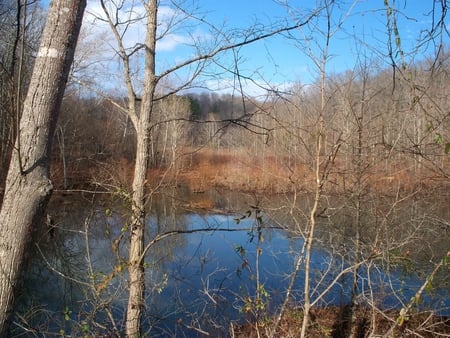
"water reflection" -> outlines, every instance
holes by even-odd
[[[245,197],[220,194],[214,208],[220,206],[222,210],[238,210],[235,204],[241,206],[240,212],[229,214],[186,211],[187,202],[176,203],[177,199],[159,198],[153,202],[152,214],[147,221],[147,238],[154,238],[157,234],[177,230],[181,232],[167,237],[152,245],[146,257],[146,308],[144,318],[145,331],[153,336],[175,336],[181,332],[187,336],[196,336],[206,332],[212,335],[222,335],[227,332],[231,321],[243,321],[250,318],[249,306],[257,293],[257,284],[267,293],[263,298],[263,308],[269,312],[276,310],[282,301],[296,260],[303,245],[302,231],[295,231],[301,222],[302,212],[295,221],[284,209],[267,208],[259,225],[253,213],[246,214],[246,209],[252,210],[249,201],[244,201]],[[126,208],[122,210],[119,204],[107,200],[95,201],[88,197],[71,204],[55,203],[50,211],[58,222],[56,230],[53,234],[43,227],[22,295],[15,324],[16,333],[24,332],[25,327],[33,327],[36,333],[61,333],[75,335],[123,332],[127,296],[127,281],[126,262],[128,248]],[[352,281],[349,274],[336,279],[340,271],[348,267],[351,256],[350,228],[342,226],[352,218],[341,208],[330,217],[324,218],[319,227],[317,242],[312,259],[314,282],[313,297],[319,295],[333,282],[333,286],[321,299],[317,306],[348,303],[350,299]],[[380,260],[374,260],[359,269],[359,293],[364,294],[375,293],[379,307],[394,307],[410,299],[422,282],[419,268],[406,273],[400,268],[392,268]],[[427,297],[427,302],[436,308],[449,308],[448,285],[442,282],[438,298]],[[301,269],[293,291],[293,304],[302,302],[303,274]],[[373,223],[364,233],[364,241],[376,235],[376,227]],[[203,195],[189,202],[198,206]],[[395,221],[399,222],[406,215],[396,214]],[[435,253],[426,254],[418,252],[428,259]]]

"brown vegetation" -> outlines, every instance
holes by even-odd
[[[291,169],[274,156],[269,156],[263,159],[254,157],[242,152],[226,150],[214,151],[207,149],[203,149],[192,152],[188,150],[183,157],[182,166],[176,170],[169,168],[151,168],[148,173],[150,187],[164,186],[176,184],[185,186],[192,192],[201,193],[211,188],[217,187],[235,191],[274,194],[290,192],[293,188],[299,191],[310,192],[313,186],[313,172],[305,163],[295,164],[295,169]],[[418,171],[406,163],[399,163],[395,165],[390,165],[388,170],[382,165],[372,167],[365,173],[364,182],[366,192],[379,193],[389,195],[401,191],[405,193],[420,192],[425,194],[436,190],[445,191],[450,183],[448,179],[436,175],[434,171],[426,169]],[[132,179],[134,162],[122,157],[108,159],[104,161],[84,159],[77,162],[70,172],[68,179],[72,189],[87,188],[91,189],[101,183],[106,186],[129,187]],[[329,176],[329,182],[326,188],[331,193],[342,193],[355,187],[350,174],[344,170],[344,164],[337,164]],[[52,177],[58,190],[63,188],[63,171],[62,162],[56,161],[52,167]],[[450,165],[450,158],[446,158],[446,166]]]
[[[339,338],[349,337],[348,326],[349,319],[346,307],[313,308],[311,315],[311,320],[308,337],[313,338],[322,338],[326,337]],[[411,315],[403,327],[400,336],[405,338],[420,337],[427,337],[448,336],[450,333],[450,318],[437,316],[427,313],[417,313]],[[364,308],[359,308],[357,314],[358,322],[357,337],[364,337],[371,336],[382,337],[391,327],[398,316],[398,311],[386,311],[373,314],[372,309]],[[277,337],[298,337],[300,333],[302,314],[300,310],[291,310],[286,313],[276,334]],[[255,337],[268,337],[267,332],[271,326],[271,321],[260,323],[257,328],[254,324],[248,324],[241,326],[231,328],[231,337],[243,337],[250,338]],[[375,327],[372,327],[372,323],[375,323]]]

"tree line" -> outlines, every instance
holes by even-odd
[[[339,142],[341,146],[336,167],[344,180],[354,169],[355,157],[363,158],[366,171],[386,177],[402,174],[411,178],[422,175],[432,175],[443,179],[448,178],[449,126],[447,107],[448,94],[444,85],[449,73],[449,59],[447,53],[442,53],[437,60],[431,58],[410,66],[408,78],[398,75],[393,85],[391,70],[370,65],[340,74],[333,74],[326,78],[327,104],[324,112],[326,124],[325,147],[332,147]],[[316,84],[304,85],[299,84],[289,92],[263,98],[247,98],[243,100],[227,94],[196,93],[173,95],[159,102],[155,107],[151,129],[150,165],[155,168],[166,168],[173,165],[177,170],[188,169],[185,155],[196,149],[231,152],[237,161],[245,153],[255,159],[267,159],[267,171],[275,163],[277,168],[299,169],[310,163],[314,140],[313,128],[317,123],[317,104],[320,94]],[[56,134],[53,158],[60,168],[64,161],[67,171],[66,176],[84,178],[86,182],[72,182],[72,186],[90,182],[82,173],[99,161],[106,161],[113,166],[123,160],[132,161],[135,150],[135,130],[129,119],[110,101],[123,102],[124,98],[105,99],[101,97],[85,97],[78,95],[75,86],[66,93]],[[252,133],[241,122],[255,127]]]

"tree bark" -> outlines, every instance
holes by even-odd
[[[129,298],[127,311],[126,332],[126,337],[136,337],[140,336],[141,330],[141,318],[144,307],[145,291],[144,256],[144,247],[145,211],[147,198],[146,193],[146,182],[149,162],[150,146],[150,125],[153,108],[154,95],[157,82],[155,71],[155,59],[157,18],[158,0],[150,0],[145,4],[147,13],[147,25],[145,47],[145,64],[144,89],[138,122],[136,126],[137,140],[136,162],[132,187],[133,188],[132,203],[132,220],[130,232],[129,273]]]
[[[0,336],[8,336],[9,322],[14,306],[14,295],[21,282],[21,269],[28,255],[33,233],[45,210],[53,188],[49,173],[52,141],[59,111],[70,69],[86,3],[86,0],[55,0],[51,2],[46,23],[24,106],[18,136],[16,140],[7,177],[2,207],[0,214]]]

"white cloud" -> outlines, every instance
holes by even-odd
[[[117,18],[121,24],[117,25],[118,31],[122,38],[122,42],[126,49],[131,49],[145,42],[146,26],[146,22],[145,18],[146,14],[145,9],[141,4],[126,6],[116,13],[116,9],[112,5],[108,7],[111,18]],[[106,15],[100,5],[96,2],[89,2],[83,24],[92,34],[97,35],[103,34],[105,31],[109,31],[112,37],[111,29],[106,21]],[[158,51],[174,51],[178,46],[191,42],[191,38],[187,35],[171,33],[170,30],[162,39],[157,42],[157,47]],[[158,9],[158,22],[160,31],[166,31],[173,18],[178,15],[175,10],[167,6],[160,6]],[[117,47],[117,43],[111,38],[109,42],[113,50]],[[111,5],[111,1],[106,3]]]
[[[89,1],[83,22],[82,31],[78,42],[74,66],[75,76],[85,81],[89,80],[102,88],[119,87],[123,87],[123,65],[118,56],[118,44],[110,27],[105,13],[98,1]],[[182,49],[183,46],[191,45],[196,32],[187,32],[176,29],[182,27],[169,27],[174,29],[169,30],[168,26],[175,22],[187,23],[183,13],[178,13],[170,7],[160,5],[158,9],[158,23],[159,34],[165,33],[163,38],[157,41],[157,53],[166,52],[158,59],[165,64],[172,64],[182,55],[186,56],[186,49]],[[145,9],[140,2],[130,5],[133,1],[126,0],[124,7],[116,13],[111,1],[104,1],[108,6],[112,18],[120,23],[117,27],[124,46],[130,52],[145,42],[146,26]],[[132,75],[136,88],[140,88],[143,74],[143,61],[142,52],[132,54],[130,61]],[[179,21],[184,17],[186,21]]]
[[[89,1],[83,24],[84,33],[79,42],[79,46],[86,45],[93,52],[89,53],[90,60],[96,59],[95,66],[97,72],[91,72],[100,86],[110,86],[117,83],[120,87],[122,72],[122,66],[117,57],[117,43],[106,19],[106,15],[97,1]],[[209,41],[214,41],[215,37],[205,33],[200,26],[193,22],[183,14],[170,7],[159,5],[158,12],[159,30],[160,34],[165,33],[162,39],[157,42],[157,52],[167,52],[158,57],[158,68],[184,61],[199,51],[185,46],[195,46],[195,40],[207,45]],[[121,23],[117,26],[125,47],[130,51],[140,44],[144,43],[146,30],[145,9],[139,1],[132,5],[125,6],[116,14],[114,7],[109,7],[110,15]],[[275,90],[283,91],[292,84],[280,84],[270,85],[259,78],[254,80],[242,79],[239,85],[232,77],[212,81],[207,79],[202,83],[211,90],[220,94],[240,94],[242,85],[242,93],[247,96],[254,97],[265,97]],[[132,71],[135,76],[136,84],[140,83],[142,75],[142,55],[134,54],[131,63]],[[195,70],[195,64],[191,68],[187,67],[173,75],[173,81],[183,83]],[[179,23],[173,30],[168,30],[168,24]],[[81,59],[87,56],[86,52],[79,53]],[[180,29],[186,26],[188,31]],[[91,60],[86,64],[95,64]],[[203,79],[197,79],[200,83]],[[113,3],[108,1],[107,5]]]
[[[181,45],[183,45],[187,44],[191,42],[191,38],[182,35],[176,34],[167,34],[164,38],[158,41],[156,46],[157,50],[161,52],[166,51],[172,51],[174,50]]]

